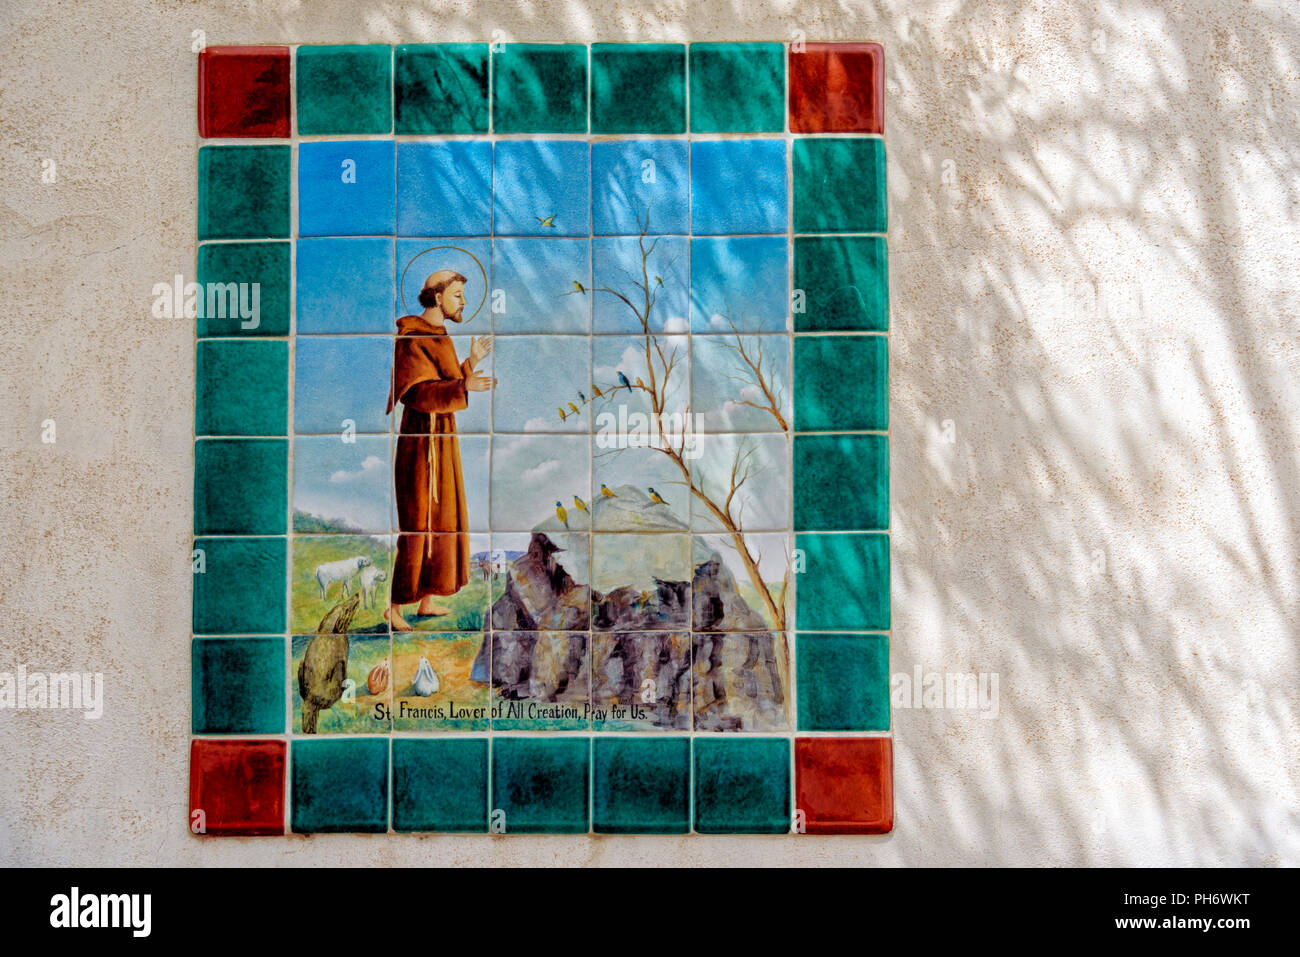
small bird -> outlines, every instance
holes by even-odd
[[[661,286],[663,285],[663,281],[661,277],[655,274],[654,278],[657,285]]]
[[[598,397],[602,397],[603,393],[599,386],[593,383],[592,387],[593,393],[593,398]]]
[[[573,497],[574,505],[583,512],[590,514],[587,504],[578,496],[575,494]]]
[[[536,217],[542,227],[546,227],[555,228],[554,219],[554,215],[552,215],[544,218],[539,216]]]
[[[608,498],[618,497],[617,494],[610,490],[605,483],[601,483],[601,487],[600,490],[603,497]]]
[[[641,378],[637,376],[636,382],[636,386],[644,390],[646,388]]]
[[[648,491],[652,502],[656,504],[662,504],[666,505],[670,504],[666,502],[653,487],[648,487]]]
[[[630,382],[624,373],[618,372],[618,377],[620,384],[625,387],[630,391],[632,387]]]
[[[568,414],[563,407],[558,407],[559,414],[562,422],[566,420]]]
[[[361,592],[357,591],[329,611],[319,624],[317,632],[308,644],[298,670],[298,684],[302,705],[302,730],[304,734],[316,734],[319,712],[330,708],[342,698],[348,680],[346,674],[349,649],[348,629],[361,603]]]
[[[568,405],[569,410],[574,414],[579,414],[580,412],[579,408],[572,402],[569,402]]]
[[[567,530],[568,526],[568,517],[566,509],[563,506],[561,501],[557,500],[556,503],[556,513],[564,525]]]
[[[571,281],[575,291],[582,294],[585,294],[587,288],[580,282],[576,280]]]

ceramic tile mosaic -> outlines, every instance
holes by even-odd
[[[875,834],[891,829],[889,323],[883,50],[873,43],[681,43],[209,46],[198,59],[197,286],[184,292],[196,320],[191,783],[191,830],[208,836],[313,833]]]

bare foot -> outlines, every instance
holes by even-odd
[[[450,609],[446,607],[439,605],[433,600],[433,596],[426,596],[420,601],[417,612],[420,616],[433,617],[444,616],[450,614]]]
[[[393,631],[408,632],[413,630],[412,626],[407,623],[401,615],[398,607],[394,605],[390,605],[382,615],[389,623]]]

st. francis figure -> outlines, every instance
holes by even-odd
[[[449,609],[439,604],[437,597],[453,595],[468,582],[470,570],[469,523],[454,413],[466,409],[471,392],[489,392],[497,381],[475,371],[492,349],[491,336],[472,338],[469,358],[460,363],[445,324],[463,322],[466,277],[446,269],[432,273],[426,280],[418,299],[424,310],[418,315],[406,315],[397,321],[393,382],[388,400],[389,414],[400,401],[403,409],[395,455],[394,472],[399,538],[390,591],[391,604],[384,614],[394,631],[413,630],[401,615],[401,606],[418,602],[417,615],[436,616],[449,614]]]

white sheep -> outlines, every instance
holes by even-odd
[[[374,607],[376,587],[377,583],[386,582],[386,574],[384,570],[374,566],[370,565],[360,570],[360,584],[363,600],[363,607],[370,608]]]
[[[350,558],[324,563],[315,568],[315,577],[320,589],[321,599],[325,600],[330,585],[337,581],[342,583],[343,595],[345,599],[349,594],[349,585],[350,579],[363,569],[372,565],[371,560],[364,556],[355,556]]]

